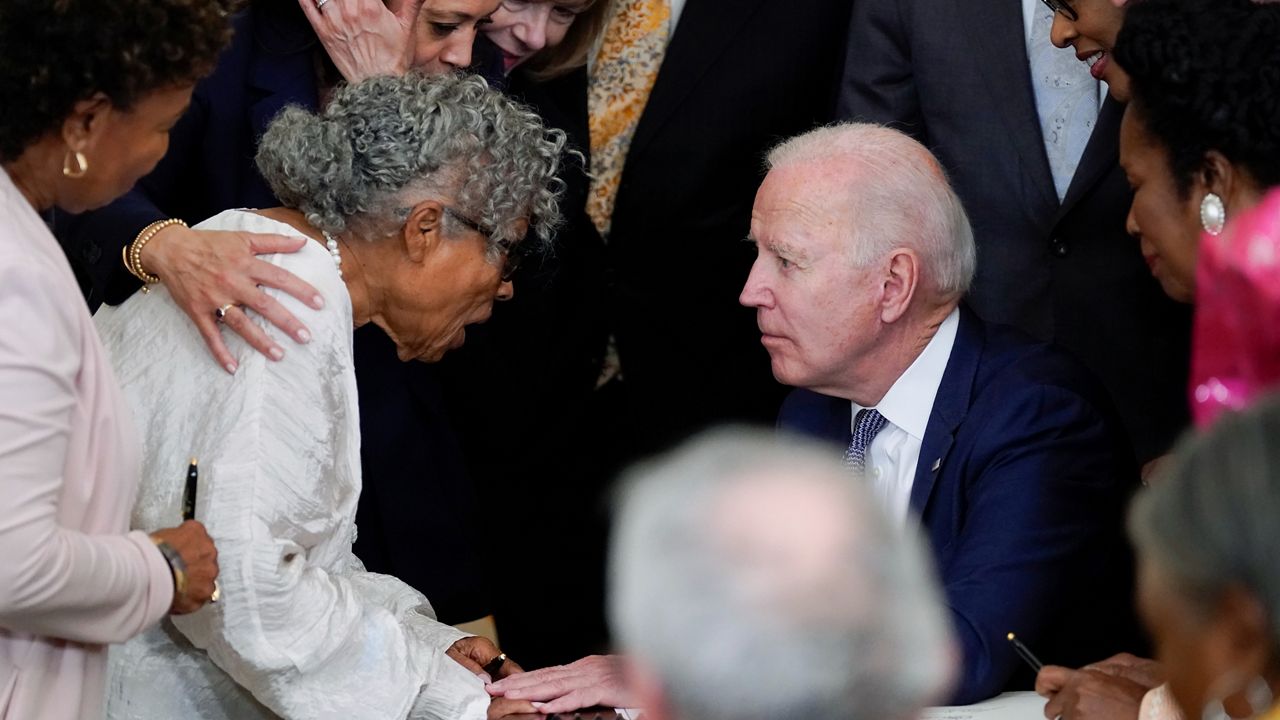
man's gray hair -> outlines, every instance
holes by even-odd
[[[1280,554],[1280,432],[1280,395],[1273,395],[1244,412],[1225,415],[1203,435],[1188,436],[1179,445],[1170,464],[1160,469],[1158,478],[1134,500],[1129,521],[1130,534],[1143,561],[1151,563],[1191,605],[1209,615],[1225,589],[1240,585],[1256,596],[1268,615],[1272,647],[1280,652],[1280,574],[1275,563]]]
[[[837,461],[838,451],[785,435],[740,429],[717,431],[690,442],[667,457],[632,470],[626,478],[610,556],[609,620],[625,651],[657,676],[672,712],[683,720],[837,720],[880,720],[910,717],[946,689],[952,674],[952,645],[937,586],[914,529],[904,533],[891,525],[856,479]]]
[[[847,209],[851,223],[852,254],[859,268],[878,262],[896,247],[909,247],[920,254],[926,278],[934,283],[938,292],[947,297],[959,297],[968,291],[975,272],[976,252],[972,228],[966,213],[938,161],[923,145],[901,132],[878,125],[862,123],[845,123],[819,128],[781,143],[767,155],[767,168],[837,162],[841,167],[841,182],[847,182]]]
[[[300,210],[315,227],[335,234],[353,224],[366,234],[382,237],[400,228],[412,206],[426,196],[454,200],[463,214],[493,231],[492,244],[521,240],[517,222],[526,218],[537,237],[547,242],[560,218],[558,199],[564,185],[556,176],[565,140],[564,132],[546,129],[536,113],[492,89],[478,76],[455,74],[434,77],[411,73],[399,77],[383,76],[339,87],[324,110],[316,114],[298,107],[287,107],[270,125],[260,143],[256,164],[282,204]]]

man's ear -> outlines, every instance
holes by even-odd
[[[68,147],[74,151],[83,151],[91,148],[97,141],[106,125],[107,117],[113,110],[113,106],[105,94],[99,92],[87,99],[78,101],[62,123],[61,134]]]
[[[889,257],[882,283],[881,320],[886,323],[894,322],[905,314],[913,298],[920,280],[920,261],[915,251],[908,248],[897,248],[892,251]]]
[[[430,199],[421,202],[413,207],[402,228],[402,240],[406,254],[413,263],[420,264],[436,249],[443,240],[444,207],[436,200]]]

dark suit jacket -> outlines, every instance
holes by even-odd
[[[288,104],[318,107],[316,70],[318,41],[296,3],[284,0],[259,0],[234,18],[235,36],[212,74],[197,85],[191,107],[173,130],[167,155],[128,195],[100,210],[59,222],[58,231],[72,246],[101,245],[95,282],[106,289],[106,302],[121,303],[140,286],[119,262],[120,248],[150,221],[177,216],[193,224],[228,208],[270,208],[280,204],[258,172],[254,160],[257,144],[268,123]],[[420,363],[401,364],[389,339],[375,326],[358,329],[354,344],[357,382],[360,395],[364,489],[358,513],[359,537],[355,549],[372,571],[394,574],[425,593],[445,622],[471,620],[489,613],[473,533],[474,500],[459,450],[442,411],[436,369]]]
[[[1132,567],[1122,531],[1123,506],[1137,482],[1136,466],[1103,388],[1074,359],[1009,327],[985,324],[966,308],[926,429],[909,503],[931,544],[963,654],[963,670],[954,703],[977,702],[1006,690],[1030,687],[1032,677],[1004,638],[1013,631],[1045,661],[1074,667],[1132,647]],[[831,440],[842,448],[850,442],[851,402],[799,389],[789,396],[780,414],[779,426]]]
[[[687,0],[630,147],[620,184],[606,251],[610,328],[617,338],[632,415],[639,429],[633,441],[637,453],[679,438],[700,426],[732,419],[770,421],[784,392],[772,379],[752,313],[736,302],[755,254],[745,239],[755,192],[763,176],[763,155],[774,143],[832,120],[849,8],[849,0]],[[564,128],[587,150],[586,69],[524,91],[526,96],[551,123]],[[599,246],[600,238],[579,207],[566,231]]]
[[[1124,106],[1107,99],[1064,201],[1059,205],[1043,144],[1028,64],[1020,0],[999,0],[978,5],[960,0],[856,0],[854,7],[840,109],[843,117],[890,124],[911,133],[937,154],[970,215],[979,247],[978,274],[968,301],[985,320],[1015,325],[1043,340],[1053,340],[1078,356],[1107,385],[1133,438],[1140,461],[1165,452],[1187,420],[1185,396],[1189,340],[1189,310],[1166,298],[1123,228],[1132,196],[1118,164],[1118,128]]]
[[[583,211],[589,183],[578,160],[570,158],[563,176],[569,186],[561,203],[566,215],[553,255],[528,262],[517,276],[514,300],[496,306],[493,318],[441,365],[460,380],[446,384],[468,457],[498,527],[528,529],[517,544],[499,532],[490,551],[504,554],[503,580],[512,587],[547,586],[546,557],[557,558],[551,582],[572,586],[573,592],[498,594],[495,599],[504,647],[528,666],[564,662],[607,649],[602,609],[607,487],[621,465],[707,424],[730,419],[772,421],[784,391],[772,378],[751,312],[736,303],[754,254],[744,239],[766,149],[778,141],[832,119],[848,14],[848,0],[687,0],[627,158],[607,246]],[[585,67],[552,81],[537,84],[514,72],[508,92],[533,105],[549,125],[563,129],[590,162]],[[620,342],[625,382],[594,390],[609,334]]]

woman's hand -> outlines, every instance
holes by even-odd
[[[351,84],[376,75],[400,75],[407,71],[412,61],[414,46],[414,28],[423,0],[379,0],[325,0],[318,9],[315,0],[298,0],[326,52],[344,78]]]
[[[499,720],[506,717],[537,715],[538,711],[536,707],[528,701],[510,700],[500,697],[492,700],[487,712],[487,720]]]
[[[259,259],[255,255],[298,251],[307,239],[255,233],[193,230],[177,224],[161,231],[143,247],[142,266],[160,278],[176,302],[193,321],[218,364],[232,374],[237,370],[237,363],[224,344],[215,312],[231,303],[223,322],[259,352],[275,360],[283,358],[284,350],[247,316],[242,308],[252,309],[300,343],[309,342],[310,334],[304,325],[280,303],[262,290],[263,286],[281,290],[316,309],[323,307],[323,300],[314,287],[279,267]]]
[[[169,613],[177,615],[193,612],[204,606],[211,599],[218,573],[217,551],[203,524],[194,520],[187,520],[177,527],[158,530],[150,535],[155,540],[167,543],[182,559],[185,566],[186,582],[185,593],[180,595],[176,593]]]
[[[481,678],[484,682],[488,683],[492,681],[483,668],[501,654],[498,648],[487,638],[479,636],[470,636],[457,641],[445,652],[449,657]],[[508,658],[503,663],[499,671],[499,677],[505,677],[512,674],[523,672],[519,665]]]
[[[1035,690],[1048,700],[1044,710],[1045,717],[1052,720],[1137,720],[1143,696],[1163,679],[1158,664],[1125,653],[1077,670],[1056,666],[1045,666],[1037,676]]]

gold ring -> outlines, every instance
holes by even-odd
[[[216,580],[214,582],[214,587],[213,591],[210,596],[209,602],[213,603],[217,603],[220,598],[220,588]]]
[[[235,303],[228,303],[218,308],[214,312],[216,321],[219,323],[225,322],[226,315],[231,308],[236,307]]]

